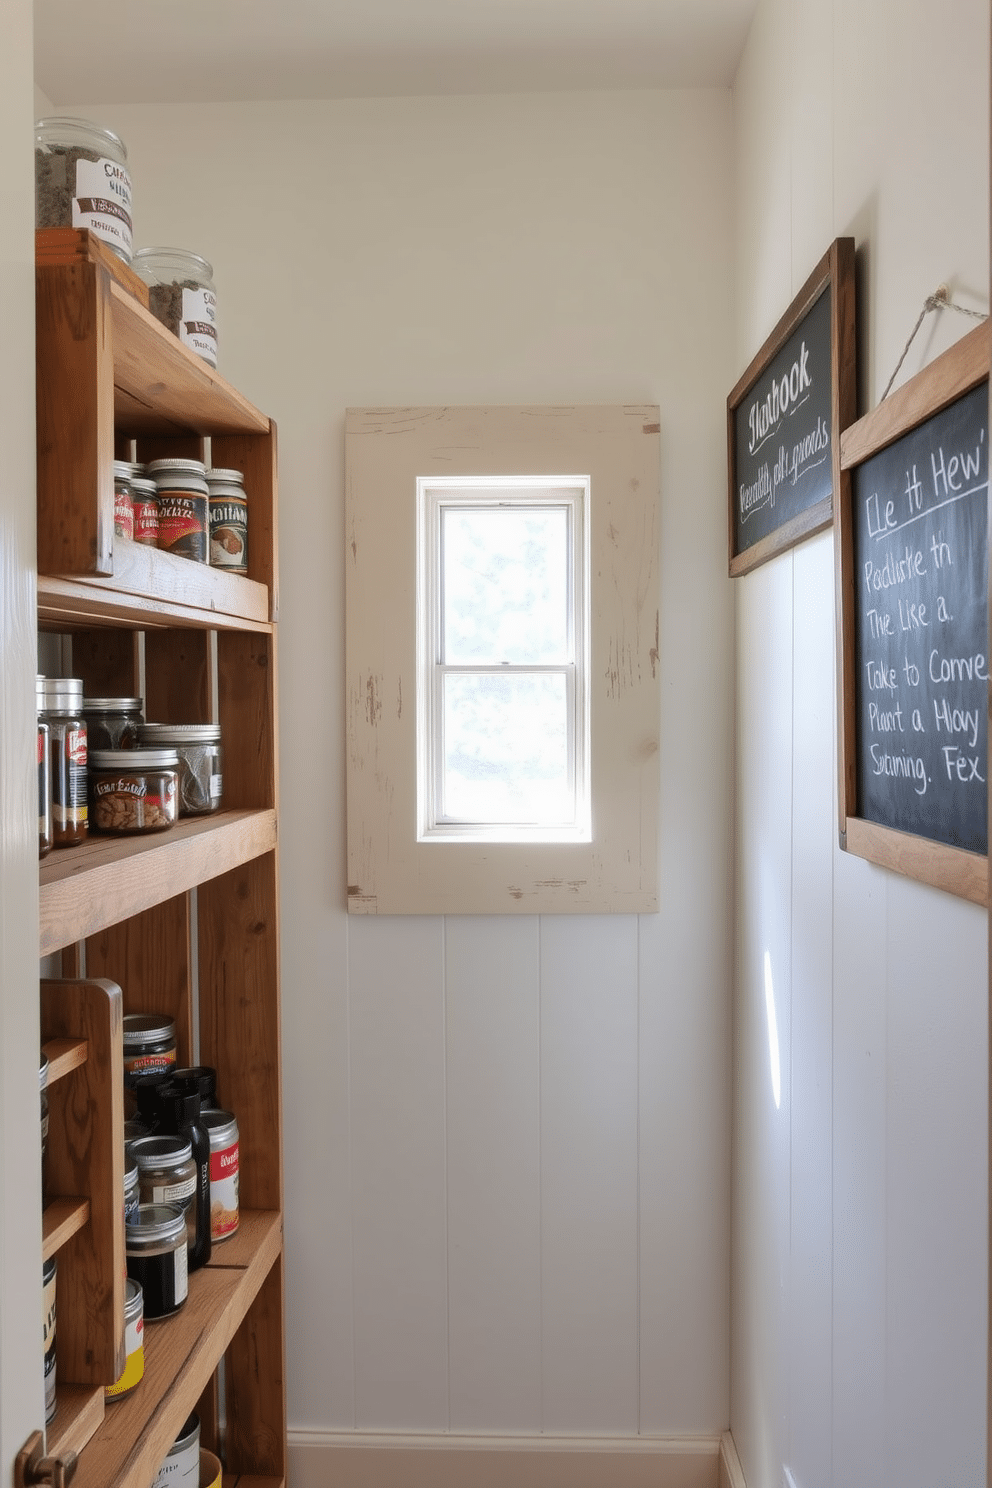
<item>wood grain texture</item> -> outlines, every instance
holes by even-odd
[[[279,1476],[286,1472],[286,1429],[285,1364],[282,1322],[283,1310],[283,1269],[281,1260],[271,1267],[226,1355],[226,1414],[225,1459],[229,1472],[246,1469]]]
[[[88,1199],[56,1198],[46,1204],[43,1214],[43,1260],[47,1260],[64,1246],[70,1238],[88,1224],[90,1215],[90,1203]]]
[[[87,970],[92,974],[112,978],[122,989],[125,1013],[158,1013],[175,1020],[178,1064],[191,1064],[193,1055],[192,960],[189,899],[184,893],[155,904],[140,914],[110,925],[86,941]]]
[[[276,807],[277,801],[278,763],[276,637],[254,633],[224,632],[217,636],[218,704],[224,754],[224,804],[235,809]]]
[[[49,1060],[47,1083],[49,1090],[58,1081],[85,1062],[88,1054],[88,1046],[85,1040],[65,1038],[53,1038],[43,1041],[42,1051]]]
[[[63,264],[75,261],[85,261],[102,265],[119,285],[146,308],[149,302],[149,288],[136,272],[96,235],[86,228],[37,228],[35,234],[35,264]]]
[[[83,679],[85,697],[130,697],[139,695],[139,636],[136,632],[123,629],[114,630],[102,628],[95,630],[78,630],[72,634],[72,674]]]
[[[86,1038],[88,1060],[52,1087],[47,1174],[51,1195],[89,1198],[89,1223],[68,1238],[59,1251],[57,1362],[59,1378],[74,1384],[112,1384],[124,1369],[124,1242],[122,1222],[123,1180],[122,996],[119,987],[111,981],[90,978],[84,981],[41,981],[41,1023],[44,1037]]]
[[[80,1452],[105,1419],[105,1399],[103,1387],[90,1387],[57,1383],[57,1411],[55,1419],[47,1428],[47,1443],[49,1455],[62,1459],[70,1452]]]
[[[988,861],[986,857],[910,834],[902,833],[856,817],[848,817],[846,827],[847,849],[878,865],[982,905],[988,903]]]
[[[208,629],[233,627],[268,632],[269,592],[251,580],[119,537],[115,540],[113,577],[55,577],[40,574],[38,584],[38,616],[41,629],[63,631],[100,625],[149,630],[161,626],[197,626]]]
[[[171,628],[146,632],[145,640],[145,718],[147,722],[172,723],[205,723],[210,721],[210,692],[209,631]]]
[[[270,596],[270,618],[274,623],[279,618],[278,565],[278,494],[276,425],[271,422],[268,436],[242,434],[213,436],[211,462],[215,468],[233,468],[243,472],[248,510],[248,577],[266,587]]]

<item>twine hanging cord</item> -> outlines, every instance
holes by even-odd
[[[988,319],[987,313],[979,312],[956,304],[950,300],[948,287],[942,283],[925,301],[916,323],[907,341],[897,364],[882,395],[881,402],[888,395],[909,350],[927,314],[935,310],[948,308],[979,321],[984,321]]]

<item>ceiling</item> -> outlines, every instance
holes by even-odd
[[[164,0],[35,0],[36,82],[52,103],[230,101],[672,87],[727,86],[732,82],[757,0]]]

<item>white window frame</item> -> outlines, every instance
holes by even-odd
[[[591,840],[589,666],[590,647],[589,584],[589,512],[591,495],[589,476],[500,475],[494,476],[417,476],[418,541],[417,792],[418,842],[587,842]],[[443,513],[474,508],[564,508],[567,515],[567,659],[558,663],[481,665],[448,663],[443,654]],[[565,678],[568,722],[568,764],[573,808],[570,821],[502,822],[467,821],[447,815],[443,809],[444,741],[443,683],[448,675],[520,675],[528,672],[543,675],[559,671]]]

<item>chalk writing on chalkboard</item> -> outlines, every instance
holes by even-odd
[[[854,468],[852,486],[854,555],[856,731],[858,814],[870,821],[980,854],[987,852],[988,581],[987,538],[988,440],[988,386],[983,382]]]

